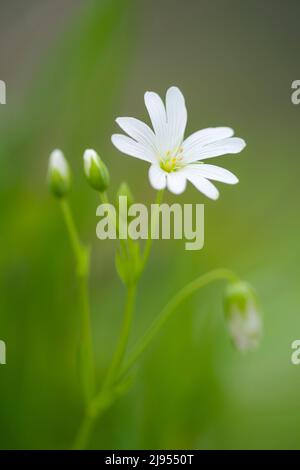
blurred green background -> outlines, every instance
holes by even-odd
[[[240,184],[234,187],[218,184],[222,195],[217,203],[206,200],[190,185],[180,202],[205,202],[205,248],[199,252],[186,252],[182,241],[162,241],[155,243],[150,263],[140,285],[131,346],[173,293],[196,276],[215,267],[229,267],[254,284],[263,304],[265,329],[262,345],[255,353],[241,354],[234,350],[228,337],[222,311],[222,282],[205,289],[180,308],[142,359],[134,386],[100,419],[90,441],[90,448],[123,449],[179,449],[300,448],[300,366],[291,365],[291,341],[300,338],[299,249],[300,224],[299,219],[299,132],[300,108],[291,104],[291,82],[299,77],[300,3],[296,0],[190,0],[184,1],[160,0],[43,0],[0,2],[0,78],[7,82],[7,105],[0,107],[0,212],[1,216],[0,275],[0,338],[7,343],[7,365],[0,366],[0,448],[9,449],[70,448],[82,415],[82,402],[77,379],[75,356],[79,317],[74,262],[57,202],[48,193],[45,180],[49,152],[57,146],[63,149],[72,166],[74,175],[71,202],[82,239],[92,244],[92,274],[90,284],[93,332],[99,381],[103,377],[119,332],[124,291],[114,269],[114,243],[95,239],[97,195],[88,188],[82,172],[82,151],[94,146],[111,169],[111,196],[124,178],[132,185],[137,202],[152,201],[155,195],[147,180],[147,165],[117,152],[110,143],[110,135],[116,131],[115,116],[129,115],[148,120],[142,99],[146,89],[164,93],[169,86],[178,85],[185,95],[189,113],[187,134],[206,126],[230,125],[249,145],[241,155],[214,159],[239,176]],[[169,202],[178,199],[168,194]]]

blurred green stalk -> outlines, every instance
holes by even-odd
[[[178,307],[184,301],[200,289],[210,283],[219,280],[236,281],[237,277],[233,272],[227,269],[216,269],[197,278],[188,284],[175,295],[167,304],[152,324],[130,355],[119,376],[119,380],[122,380],[122,378],[137,361],[148,347],[157,334]]]
[[[93,357],[93,352],[90,319],[90,312],[88,290],[88,281],[90,268],[89,255],[89,249],[81,243],[78,234],[68,201],[65,198],[61,200],[61,207],[70,239],[76,261],[76,271],[79,287],[79,293],[81,308],[80,336],[79,349],[79,368],[85,402],[87,406],[93,397],[95,392],[95,373]]]
[[[135,300],[136,296],[136,285],[129,285],[127,288],[127,296],[125,308],[122,328],[118,345],[115,352],[111,365],[106,377],[103,387],[105,389],[112,385],[118,373],[124,357],[130,333],[133,317]]]

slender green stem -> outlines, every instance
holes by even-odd
[[[101,415],[113,402],[116,397],[114,390],[116,380],[120,374],[120,372],[126,351],[132,323],[136,293],[136,282],[127,286],[127,295],[122,326],[119,341],[114,354],[110,367],[108,371],[101,390],[99,394],[94,397],[86,411],[85,415],[75,440],[73,449],[82,449],[86,447],[89,438],[94,426],[95,422]],[[149,236],[144,250],[141,273],[143,271],[148,260],[152,245],[152,238]],[[73,234],[73,243],[76,248],[76,252],[80,253],[80,240]],[[101,202],[105,204],[109,203],[107,193],[104,192],[99,194]],[[158,191],[155,203],[160,205],[163,198],[163,191]],[[68,218],[68,225],[72,227],[72,219],[70,216],[68,208],[63,208],[66,210]],[[125,240],[119,240],[123,249],[127,250],[127,245]],[[118,230],[118,223],[116,227]]]
[[[118,225],[116,220],[115,219],[114,215],[111,210],[111,205],[109,201],[108,196],[106,191],[99,193],[101,203],[103,204],[107,204],[108,206],[107,213],[108,211],[108,218],[109,218],[116,229],[116,232],[118,229]]]
[[[108,204],[109,202],[108,196],[106,191],[102,192],[99,193],[101,202],[104,204]]]
[[[76,437],[72,448],[74,450],[80,450],[85,449],[87,443],[94,426],[95,420],[94,416],[86,412],[86,413],[83,420]]]
[[[65,221],[68,232],[70,239],[71,244],[73,249],[75,258],[77,263],[77,268],[79,264],[80,266],[82,255],[82,247],[74,221],[68,201],[63,197],[60,201],[61,207]]]
[[[120,368],[125,354],[133,317],[136,290],[136,286],[131,285],[127,289],[127,296],[122,327],[119,341],[112,360],[111,365],[108,371],[101,390],[99,394],[94,397],[87,409],[77,435],[72,449],[84,449],[87,443],[95,422],[106,409],[112,404],[114,400],[112,387],[120,371]]]
[[[82,340],[81,349],[82,371],[81,371],[84,390],[85,395],[87,404],[93,397],[95,392],[95,376],[94,361],[92,340],[90,318],[89,298],[88,293],[87,278],[81,277],[79,280],[80,286],[82,311],[81,322],[81,342]]]
[[[90,312],[88,290],[89,262],[89,250],[85,246],[81,244],[68,201],[65,199],[61,199],[61,207],[69,235],[75,258],[77,267],[77,275],[79,287],[80,307],[81,316],[80,321],[80,349],[79,347],[80,372],[84,396],[87,404],[94,394],[95,383],[92,340],[90,320]]]
[[[129,285],[127,288],[127,295],[125,307],[122,327],[120,336],[118,344],[105,380],[103,385],[103,389],[107,389],[114,381],[119,372],[119,369],[122,364],[123,359],[126,352],[127,345],[128,341],[133,318],[134,307],[136,294],[136,285]]]
[[[112,222],[112,223],[115,227],[117,234],[117,238],[118,236],[119,230],[119,226],[118,219],[116,221],[112,213],[109,209],[108,211],[108,216]],[[104,192],[99,193],[100,199],[103,205],[104,204],[110,204],[109,201],[109,199],[106,191]],[[119,238],[120,245],[124,248],[126,252],[127,249],[126,244],[126,240],[122,239]]]
[[[153,241],[152,238],[152,234],[153,230],[152,226],[155,222],[157,220],[156,215],[157,214],[152,213],[151,222],[150,233],[148,234],[148,238],[145,245],[143,256],[142,266],[141,273],[142,273],[145,268],[146,265],[151,251]],[[164,190],[161,190],[157,192],[157,193],[155,202],[159,207],[162,202],[164,194]]]
[[[237,279],[235,274],[229,270],[225,269],[216,269],[197,278],[182,289],[170,300],[152,324],[148,330],[131,353],[127,361],[121,371],[119,378],[122,378],[140,357],[166,322],[172,315],[179,305],[198,290],[211,282],[219,280],[224,280],[233,281]]]
[[[92,432],[96,422],[101,416],[105,411],[105,410],[111,406],[119,394],[115,394],[113,389],[107,388],[109,389],[102,389],[100,393],[91,401],[90,406],[86,410],[83,420],[77,434],[72,448],[77,450],[86,448],[90,435]]]

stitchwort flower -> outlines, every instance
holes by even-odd
[[[225,315],[230,335],[236,348],[242,351],[250,350],[256,348],[258,345],[262,335],[262,321],[259,307],[256,295],[254,290],[247,282],[241,281],[237,281],[228,285],[225,291],[224,302]]]
[[[244,139],[233,137],[234,131],[228,127],[209,128],[197,131],[184,140],[184,135],[187,122],[187,112],[184,98],[180,90],[173,86],[167,90],[165,106],[159,95],[153,92],[145,92],[145,104],[152,122],[153,130],[143,122],[131,117],[120,117],[116,119],[117,124],[129,135],[113,134],[112,139],[113,144],[123,153],[146,161],[151,164],[149,171],[149,179],[152,186],[158,190],[167,188],[176,195],[185,191],[187,180],[191,182],[198,190],[211,199],[217,199],[219,195],[218,189],[209,181],[213,180],[229,184],[236,184],[238,181],[237,177],[227,170],[217,166],[203,163],[205,159],[227,154],[233,154],[241,152],[246,145]]]
[[[145,104],[152,122],[153,130],[143,122],[131,117],[120,117],[116,119],[117,124],[129,135],[113,134],[112,139],[113,144],[123,153],[146,161],[151,164],[149,171],[149,179],[152,186],[158,190],[167,188],[176,195],[185,191],[187,180],[191,182],[198,190],[211,199],[217,199],[219,195],[218,189],[208,180],[213,180],[229,184],[236,184],[238,181],[237,177],[227,170],[214,165],[202,163],[202,160],[227,154],[233,154],[241,152],[246,145],[243,139],[237,137],[233,137],[234,131],[228,127],[209,128],[197,131],[184,140],[184,135],[187,122],[187,112],[184,98],[180,90],[173,86],[167,90],[165,106],[159,95],[153,92],[145,92]]]
[[[62,151],[57,149],[51,153],[49,158],[48,175],[48,182],[50,190],[55,197],[60,198],[65,197],[69,193],[71,184],[71,179],[69,166],[67,160],[66,160]]]
[[[110,179],[108,169],[95,150],[91,149],[86,149],[83,156],[84,164],[84,172],[88,182],[92,188],[100,192],[104,192],[108,188]]]

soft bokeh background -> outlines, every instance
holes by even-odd
[[[183,242],[157,242],[140,287],[131,346],[172,294],[190,280],[209,269],[222,266],[232,268],[255,285],[264,308],[265,333],[259,351],[243,355],[234,350],[226,333],[222,310],[222,282],[208,287],[179,309],[144,356],[133,388],[109,410],[98,424],[90,442],[90,448],[131,449],[143,448],[176,449],[300,448],[300,366],[291,365],[291,341],[300,338],[299,213],[299,137],[300,107],[290,104],[291,82],[299,77],[300,3],[295,0],[194,0],[180,1],[164,0],[27,0],[0,1],[0,79],[7,81],[7,106],[0,106],[0,212],[1,216],[0,275],[0,338],[7,343],[7,365],[0,366],[0,447],[12,449],[69,448],[83,413],[75,366],[76,339],[78,331],[78,306],[74,264],[59,207],[47,191],[45,181],[48,153],[55,147],[62,147],[74,171],[71,201],[82,238],[93,245],[91,288],[93,330],[99,382],[112,354],[120,324],[124,290],[114,270],[114,243],[98,241],[95,236],[97,196],[87,186],[82,173],[81,155],[84,147],[95,147],[108,164],[112,178],[111,197],[123,178],[133,186],[137,202],[152,201],[155,195],[148,183],[145,163],[120,155],[110,144],[110,134],[116,131],[115,116],[130,115],[147,119],[143,103],[145,89],[163,93],[173,83],[184,91],[189,112],[188,133],[208,126],[229,125],[249,143],[242,155],[214,159],[239,175],[241,184],[231,187],[219,184],[222,193],[219,202],[209,202],[191,186],[179,201],[205,202],[205,248],[199,252],[185,252]]]

